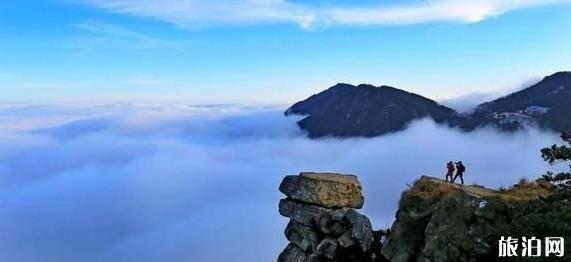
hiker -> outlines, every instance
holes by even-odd
[[[452,181],[453,184],[455,180],[458,176],[459,178],[460,176],[461,184],[464,185],[463,175],[466,169],[462,162],[463,161],[460,161],[456,163],[456,174]]]
[[[446,182],[452,182],[453,181],[453,177],[455,169],[454,163],[451,161],[450,160],[447,164]],[[448,179],[450,176],[450,181]]]

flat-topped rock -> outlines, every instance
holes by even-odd
[[[303,172],[298,176],[292,175],[284,178],[280,186],[280,191],[292,199],[298,201],[316,205],[329,208],[339,208],[343,207],[352,208],[361,208],[364,202],[364,198],[362,194],[362,187],[356,176],[332,173],[325,173]]]

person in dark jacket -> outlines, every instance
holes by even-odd
[[[452,183],[454,183],[455,179],[459,177],[460,177],[461,183],[463,186],[464,184],[463,175],[466,170],[465,166],[463,165],[462,161],[460,161],[456,163],[456,174],[454,178],[452,179]]]
[[[446,179],[447,182],[452,182],[453,180],[454,173],[455,169],[454,163],[451,161],[450,160],[447,164],[447,168]],[[450,178],[450,181],[447,179]]]

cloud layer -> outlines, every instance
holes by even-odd
[[[420,1],[404,4],[376,4],[356,5],[331,3],[324,5],[317,5],[303,4],[299,1],[275,0],[233,0],[221,1],[199,0],[171,0],[163,1],[141,0],[84,0],[90,5],[116,13],[151,18],[175,24],[183,28],[194,28],[212,25],[238,24],[279,23],[295,23],[306,29],[331,25],[347,25],[352,26],[375,25],[402,25],[441,21],[446,22],[473,23],[514,10],[539,6],[571,2],[567,0],[440,0]]]
[[[421,175],[443,176],[445,161],[462,159],[467,165],[467,182],[490,186],[509,185],[522,176],[537,177],[548,168],[539,156],[538,148],[558,142],[558,135],[531,130],[512,134],[483,130],[468,134],[438,126],[428,120],[415,122],[407,131],[374,139],[311,140],[304,137],[295,125],[295,119],[284,118],[279,108],[252,108],[227,105],[202,106],[150,104],[114,104],[99,106],[41,106],[0,108],[0,124],[4,127],[0,133],[0,245],[0,261],[272,261],[285,245],[283,230],[287,221],[278,215],[277,204],[281,196],[277,189],[283,176],[304,171],[332,171],[358,174],[364,186],[366,201],[363,212],[372,218],[376,228],[390,226],[402,190]]]

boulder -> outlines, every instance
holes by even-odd
[[[351,230],[352,237],[358,242],[361,248],[364,252],[369,250],[372,244],[373,240],[373,232],[372,225],[369,219],[365,216],[356,211],[357,210],[349,209],[345,217],[349,222]]]
[[[324,238],[319,244],[316,249],[315,254],[332,259],[335,257],[338,245],[336,239],[330,238]]]
[[[319,221],[320,217],[331,212],[331,210],[321,207],[313,205],[306,204],[294,201],[290,199],[282,199],[279,204],[279,212],[282,216],[290,218],[304,225],[308,226],[312,226],[316,225]]]
[[[345,229],[345,224],[343,218],[345,216],[340,216],[337,214],[345,214],[347,211],[343,209],[339,209],[324,214],[320,217],[317,225],[320,232],[332,236],[338,236],[344,233]]]
[[[309,262],[309,255],[305,253],[302,249],[298,247],[294,244],[290,243],[282,252],[278,257],[277,261],[280,262]]]
[[[302,172],[299,176],[286,176],[283,180],[280,186],[279,190],[290,198],[298,201],[316,205],[329,208],[340,208],[344,207],[351,208],[361,208],[364,202],[364,198],[362,194],[362,187],[356,176],[331,173]]]
[[[285,235],[288,241],[293,243],[304,251],[309,252],[313,252],[318,247],[319,241],[317,233],[313,231],[311,227],[306,226],[294,220],[290,220],[290,221],[286,227],[285,231]]]
[[[356,243],[352,236],[352,232],[350,231],[346,231],[345,233],[338,237],[338,241],[339,245],[343,248],[348,248],[354,246]]]

